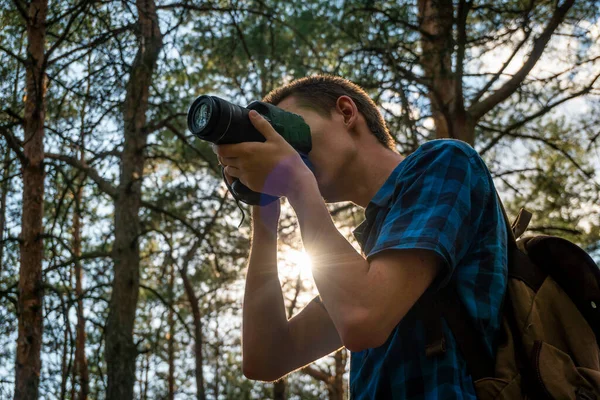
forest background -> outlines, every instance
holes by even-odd
[[[0,0],[0,381],[0,399],[287,399],[346,399],[350,355],[343,349],[273,383],[247,380],[241,370],[241,308],[250,233],[248,219],[238,228],[242,216],[223,183],[215,156],[208,145],[189,134],[185,119],[188,107],[197,95],[214,94],[241,105],[260,99],[272,89],[295,78],[318,73],[340,75],[361,85],[379,105],[402,154],[408,154],[429,139],[448,137],[469,141],[485,160],[511,217],[524,205],[535,214],[528,233],[558,235],[574,241],[600,260],[600,4],[594,0],[425,0],[403,1],[343,0],[229,0]],[[279,228],[279,272],[289,317],[303,308],[316,292],[293,210],[285,202]],[[362,209],[348,202],[328,205],[337,228],[357,247],[350,231],[365,218]]]

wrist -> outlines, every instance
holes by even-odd
[[[269,204],[264,206],[260,206],[256,205],[252,206],[252,224],[254,229],[265,230],[271,233],[276,233],[277,231],[280,214],[280,199],[278,199],[273,202]]]
[[[319,199],[321,196],[316,179],[312,172],[308,171],[308,173],[304,173],[296,179],[296,183],[290,191],[286,196],[290,204],[293,208],[302,203],[307,199],[314,198],[316,195]]]

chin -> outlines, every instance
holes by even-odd
[[[333,185],[328,181],[326,181],[322,176],[318,176],[317,181],[318,187],[322,197],[326,203],[335,203],[340,202],[345,200],[341,199],[339,195],[335,188],[335,185]]]
[[[334,194],[326,189],[322,189],[324,190],[320,190],[323,198],[326,203],[335,203],[343,201],[344,200],[337,198],[339,197]]]

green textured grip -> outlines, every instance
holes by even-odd
[[[299,152],[307,154],[311,151],[312,147],[310,128],[305,122],[303,118],[299,115],[286,111],[271,104],[262,102],[254,102],[247,106],[248,109],[254,109],[265,117],[271,124],[276,131],[293,147]]]

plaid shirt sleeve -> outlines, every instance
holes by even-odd
[[[485,165],[475,150],[468,144],[458,141],[446,141],[443,146],[437,145],[425,150],[417,157],[412,158],[399,178],[389,211],[382,223],[380,232],[367,258],[386,249],[424,249],[436,252],[445,262],[444,267],[432,285],[433,291],[445,286],[449,281],[457,265],[467,252],[470,245],[474,242],[491,189],[487,178]]]

